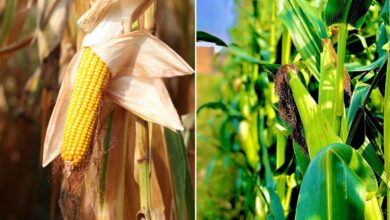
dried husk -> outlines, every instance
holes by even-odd
[[[140,208],[140,203],[139,186],[137,182],[138,177],[137,162],[138,158],[135,148],[135,124],[136,116],[132,114],[128,114],[124,108],[110,104],[105,104],[103,112],[100,116],[100,124],[103,125],[98,131],[96,143],[94,145],[92,155],[83,182],[78,184],[84,184],[81,204],[84,204],[79,211],[81,219],[135,219],[139,212]],[[152,132],[151,146],[152,151],[151,188],[152,195],[151,200],[151,206],[160,213],[170,219],[173,197],[172,185],[169,177],[170,173],[166,150],[163,146],[163,139],[161,126],[154,125]],[[107,139],[109,144],[108,150],[105,146]],[[113,117],[110,124],[110,117]],[[111,125],[111,129],[107,128]]]
[[[152,198],[151,203],[152,210],[158,210],[158,216],[174,220],[174,191],[172,187],[170,166],[168,160],[167,150],[164,146],[164,141],[162,125],[175,130],[183,129],[179,118],[163,82],[162,78],[194,73],[191,67],[179,56],[161,41],[146,32],[140,31],[124,34],[123,21],[135,18],[122,14],[131,15],[136,8],[130,5],[140,1],[129,1],[129,7],[120,8],[118,2],[123,6],[123,1],[113,1],[101,8],[101,15],[96,11],[87,16],[87,20],[94,20],[95,24],[91,23],[90,29],[83,42],[81,50],[76,54],[67,68],[55,108],[51,117],[45,139],[43,165],[45,166],[59,155],[66,113],[80,58],[84,47],[89,46],[98,54],[108,66],[112,75],[108,85],[103,94],[104,101],[101,107],[89,158],[84,167],[74,170],[69,174],[64,176],[63,182],[67,184],[62,189],[62,196],[60,200],[64,216],[70,218],[93,219],[135,219],[140,209],[140,201],[139,188],[137,181],[138,173],[137,155],[135,149],[135,118],[139,117],[153,123],[153,128],[151,142],[152,146],[151,185]],[[109,1],[103,0],[97,0],[102,4]]]
[[[159,47],[158,45],[165,45],[161,42],[155,44],[147,42],[158,42],[156,38],[150,38],[154,40],[149,41],[150,35],[145,32],[134,32],[136,36],[142,36],[133,38],[131,34],[125,35],[130,37],[124,39],[131,44],[133,39],[139,47],[130,46],[124,49],[118,49],[117,53],[124,53],[130,51],[131,57],[125,55],[116,57],[116,59],[106,59],[105,61],[108,66],[112,66],[111,62],[115,62],[123,65],[127,72],[114,68],[110,70],[113,76],[106,89],[107,97],[112,99],[116,103],[144,119],[173,129],[182,130],[180,119],[169,97],[169,95],[160,77],[167,75],[170,77],[175,75],[192,73],[192,69],[177,55],[172,51],[163,46],[160,46],[160,50],[164,56],[154,55],[150,56],[146,53],[151,53],[150,46]],[[75,55],[75,56],[68,66],[56,104],[48,126],[44,145],[43,166],[45,166],[53,160],[60,152],[60,144],[64,126],[65,118],[74,81],[82,50]],[[101,53],[110,51],[109,47],[100,46],[97,50]],[[118,44],[122,45],[123,41],[114,39]],[[146,63],[144,59],[148,59],[150,63]],[[134,69],[137,71],[133,77]],[[115,47],[115,43],[109,44]],[[144,58],[139,60],[138,56]]]

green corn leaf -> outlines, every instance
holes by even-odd
[[[260,65],[260,69],[267,72],[272,73],[276,72],[279,67],[281,66],[278,64],[273,64],[265,62],[255,57],[244,51],[236,45],[232,45],[226,50],[229,52],[234,55],[237,59],[237,63],[242,63],[242,61],[248,62],[249,63],[258,64]]]
[[[364,158],[370,166],[377,176],[378,176],[384,181],[386,181],[386,178],[384,170],[384,163],[382,158],[380,158],[371,143],[366,146],[361,147],[358,151]]]
[[[368,84],[360,82],[357,82],[356,87],[355,85],[354,91],[351,98],[351,103],[348,109],[347,110],[347,120],[348,128],[350,128],[352,124],[353,120],[355,120],[355,115],[359,107],[363,105],[369,92],[369,90],[370,86]]]
[[[384,45],[389,41],[385,27],[385,26],[383,23],[379,28],[377,32],[377,39],[378,37],[377,44],[377,50],[379,57],[386,57],[387,53],[386,52],[383,48]]]
[[[365,202],[370,200],[374,197],[378,188],[375,176],[369,165],[358,152],[349,146],[344,144],[333,144],[326,147],[317,154],[311,161],[302,183],[299,195],[297,207],[296,219],[364,219]]]
[[[195,219],[194,195],[188,161],[183,140],[179,132],[175,132],[167,128],[164,128],[164,134],[166,142],[166,146],[171,170],[172,178],[172,182],[175,195],[175,199],[176,213],[179,220],[190,219]],[[185,218],[185,209],[187,215]]]
[[[354,116],[353,120],[350,126],[348,137],[346,143],[356,149],[357,149],[363,144],[365,140],[366,130],[365,131],[366,127],[365,119],[366,119],[364,110],[362,107],[358,107],[354,115]]]
[[[269,187],[260,187],[260,191],[268,206],[269,210],[268,217],[267,219],[284,220],[284,212],[280,199],[273,189],[272,189]]]
[[[371,63],[367,65],[363,65],[351,63],[345,65],[349,73],[361,72],[365,72],[373,70],[380,67],[385,63],[387,59],[387,55],[385,54],[381,56],[378,59]]]
[[[385,58],[384,62],[379,70],[376,74],[374,79],[370,86],[368,93],[364,101],[364,105],[365,104],[369,101],[369,97],[370,97],[373,90],[378,87],[382,94],[384,94],[384,90],[385,85],[384,84],[386,77],[386,71],[387,61]],[[388,57],[386,56],[385,56],[386,58]]]
[[[347,41],[347,50],[352,54],[358,54],[363,52],[370,46],[375,43],[376,43],[376,35],[364,36],[357,34],[352,34],[348,36]]]
[[[198,42],[201,41],[207,42],[214,43],[217,45],[227,47],[227,45],[224,41],[217,37],[213,35],[203,31],[197,31],[197,40]]]
[[[297,161],[298,164],[301,172],[303,176],[305,175],[307,168],[310,162],[310,158],[309,157],[297,143],[293,143],[294,154],[295,154]]]
[[[320,78],[319,68],[321,48],[321,43],[320,38],[326,38],[326,29],[320,17],[316,16],[316,12],[308,4],[298,0],[281,0],[277,1],[278,11],[278,15],[289,32],[295,46],[312,74],[319,80]]]
[[[233,108],[232,108],[221,101],[215,101],[217,102],[212,102],[206,103],[201,106],[197,109],[197,113],[201,112],[204,109],[209,109],[220,110],[227,114],[230,118],[235,118],[242,119],[243,117],[242,113]]]
[[[383,151],[381,146],[383,146],[384,128],[385,127],[381,126],[379,122],[373,114],[366,108],[364,108],[365,113],[366,117],[366,135],[370,142],[375,148],[379,152],[383,155]]]
[[[304,86],[298,76],[294,71],[290,70],[289,73],[290,79],[289,83],[293,94],[294,100],[298,109],[303,125],[305,131],[305,135],[310,157],[313,158],[324,146],[335,143],[342,143],[341,139],[337,136],[326,119],[314,100]]]
[[[390,9],[389,4],[389,0],[386,0],[386,1],[381,11],[380,15],[384,21],[387,25],[390,25],[390,20],[389,7]]]
[[[348,0],[344,1],[336,0],[328,0],[324,13],[324,19],[328,26],[333,24],[340,23],[347,23],[351,25],[359,28],[362,24],[369,8],[373,0]]]

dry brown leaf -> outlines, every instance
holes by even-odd
[[[34,43],[35,39],[35,34],[31,35],[22,40],[22,41],[14,43],[4,48],[1,48],[0,51],[0,57],[7,57],[12,54],[12,53],[24,48]]]
[[[128,34],[124,34],[114,38],[106,43],[93,45],[90,48],[106,63],[114,77],[121,75],[152,77],[170,77],[190,74],[194,72],[193,70],[179,55],[160,40],[152,35],[144,31],[136,31]]]
[[[77,22],[79,27],[83,32],[88,33],[92,31],[103,17],[107,15],[107,14],[110,10],[112,5],[118,1],[119,0],[97,0],[88,11],[81,16]]]
[[[38,0],[38,17],[40,24],[38,30],[38,44],[39,56],[42,61],[51,53],[51,51],[55,48],[60,44],[63,34],[67,24],[67,20],[69,13],[71,4],[71,0],[64,0],[48,1],[50,2],[43,0]]]
[[[31,8],[31,4],[28,4],[29,0],[19,0],[21,1],[17,1],[17,3],[15,11],[12,18],[12,22],[10,31],[7,37],[6,45],[14,44],[20,33],[23,27],[23,25],[26,20],[28,13]]]
[[[107,90],[112,101],[121,106],[145,120],[153,122],[175,130],[183,130],[179,117],[169,97],[169,95],[162,80],[158,78],[135,77],[127,76],[124,76],[110,81]]]
[[[108,3],[106,0],[102,0],[97,2],[97,3],[102,5],[102,7],[95,6],[93,7],[83,15],[79,21],[81,28],[84,28],[88,33],[83,40],[83,46],[90,45],[105,42],[128,31],[129,25],[133,12],[138,8],[142,1],[143,0],[116,0],[112,3]]]
[[[139,6],[133,13],[131,19],[132,21],[136,21],[141,15],[145,13],[145,11],[157,0],[143,0],[142,4],[140,5]]]

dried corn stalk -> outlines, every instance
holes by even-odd
[[[135,18],[131,15],[142,1],[110,1],[102,0],[96,2],[97,6],[91,8],[82,19],[81,23],[85,31],[91,31],[85,37],[80,50],[73,58],[67,68],[57,101],[49,123],[44,143],[43,166],[48,164],[59,155],[63,140],[71,135],[72,128],[66,129],[66,112],[72,109],[70,106],[72,93],[76,91],[78,72],[83,53],[89,50],[97,56],[99,61],[106,65],[110,74],[107,85],[102,87],[101,93],[96,93],[102,96],[101,104],[93,106],[92,116],[96,114],[96,124],[92,121],[93,132],[85,131],[86,136],[94,136],[86,140],[92,146],[80,160],[87,159],[81,169],[64,169],[69,171],[63,182],[62,208],[68,218],[79,216],[89,216],[93,214],[96,218],[129,219],[136,217],[136,211],[123,208],[132,199],[126,198],[128,189],[134,194],[138,186],[127,182],[135,178],[127,169],[136,171],[134,167],[128,168],[134,159],[133,129],[129,128],[130,123],[134,122],[133,117],[126,114],[126,110],[145,120],[176,130],[182,130],[182,125],[163,82],[162,78],[188,74],[193,72],[190,66],[170,48],[157,38],[144,31],[137,31],[124,34],[128,28],[125,24],[130,24]],[[162,195],[162,186],[169,186],[169,181],[161,184],[161,176],[157,181],[156,167],[152,166],[151,188],[159,188],[153,198],[152,203],[165,204],[173,203],[169,200],[162,201],[168,197]],[[66,160],[73,161],[75,165],[79,164],[79,158],[75,156],[77,147],[74,153],[64,154]],[[103,184],[95,184],[98,177],[104,178],[105,189],[97,188]],[[166,212],[165,208],[170,211],[170,204],[162,207],[161,212]],[[77,99],[82,101],[84,97],[79,93]],[[138,212],[139,208],[134,201],[134,208]],[[92,74],[97,74],[101,71],[91,70]],[[113,111],[112,103],[119,105]],[[91,188],[82,189],[82,183]],[[108,146],[105,141],[110,139]],[[169,174],[169,170],[164,171]]]

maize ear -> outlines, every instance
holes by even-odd
[[[75,167],[79,166],[86,157],[91,141],[96,123],[97,113],[102,97],[102,92],[110,76],[110,73],[106,64],[89,48],[85,48],[83,52],[77,72],[75,82],[71,96],[69,105],[66,116],[64,132],[61,147],[61,156],[64,161],[68,161],[71,165]]]
[[[295,70],[290,69],[288,73],[290,78],[289,82],[297,108],[303,124],[307,144],[310,157],[312,158],[324,147],[330,144],[338,143],[342,143],[341,139],[335,133],[330,126],[328,121],[324,118],[323,113],[318,107],[317,104],[310,94],[306,89],[300,80]]]

